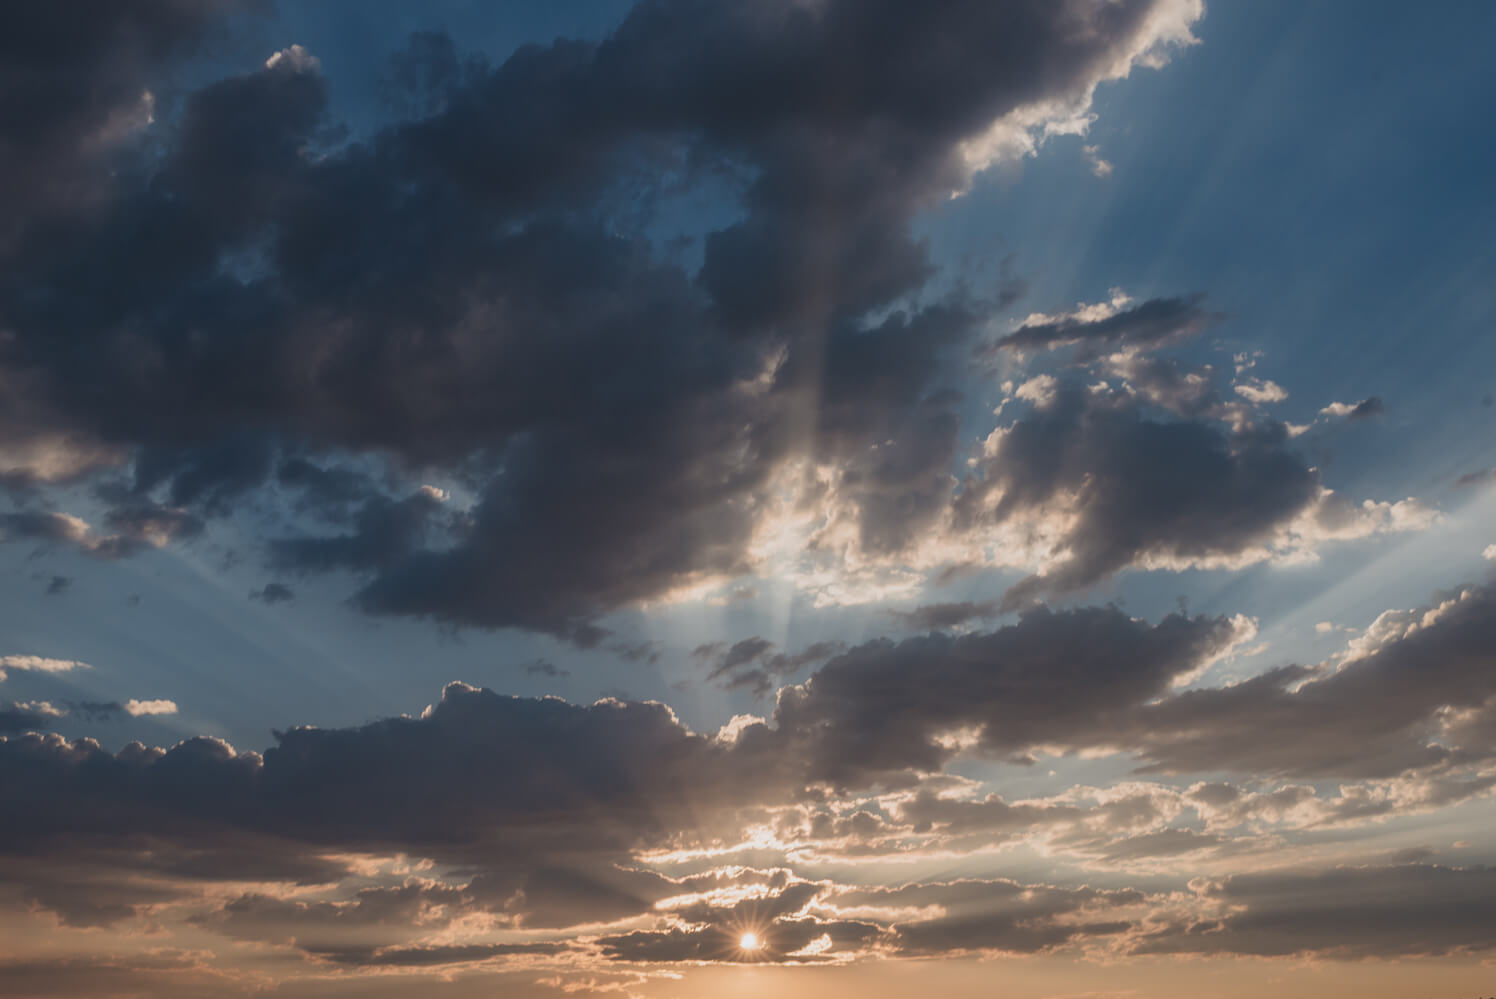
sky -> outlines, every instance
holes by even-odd
[[[0,6],[0,815],[0,996],[466,997],[1005,996],[1021,999],[1485,995],[1496,986],[1496,250],[1494,5],[1218,0],[654,0],[562,3],[362,0],[25,0]]]

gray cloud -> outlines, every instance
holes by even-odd
[[[1199,333],[1224,317],[1203,309],[1203,295],[1153,299],[1102,318],[1090,319],[1071,317],[1024,325],[1014,332],[999,338],[993,345],[993,349],[1012,350],[1043,350],[1080,345],[1077,360],[1092,360],[1102,351],[1128,347],[1150,349]]]
[[[976,744],[985,752],[1006,755],[1044,743],[1085,744],[1104,739],[1115,722],[1166,691],[1174,677],[1195,670],[1237,638],[1236,624],[1226,619],[1172,615],[1153,627],[1113,608],[1052,611],[1040,608],[1027,613],[1019,622],[993,632],[952,637],[940,634],[860,645],[835,658],[803,684],[781,690],[773,718],[784,737],[801,743],[820,775],[829,780],[859,782],[879,773],[913,767],[934,772],[956,753],[953,744],[942,739],[963,728],[975,729]]]
[[[271,546],[272,563],[293,570],[355,572],[363,609],[471,625],[538,629],[596,645],[596,616],[707,576],[743,574],[770,478],[788,459],[808,455],[834,465],[867,552],[901,551],[946,513],[958,430],[953,382],[974,330],[1015,296],[1010,274],[988,303],[972,293],[908,308],[933,272],[925,245],[910,232],[914,216],[967,182],[969,145],[1011,111],[1050,102],[1084,106],[1091,87],[1159,41],[1156,3],[1131,0],[1083,10],[1019,4],[758,3],[638,5],[607,40],[526,47],[494,68],[459,56],[450,40],[418,35],[398,62],[389,97],[407,116],[350,145],[327,118],[327,83],[310,54],[290,48],[251,72],[210,83],[172,103],[168,123],[83,169],[62,154],[169,77],[235,5],[128,0],[102,18],[0,25],[7,37],[65,39],[66,58],[44,70],[50,117],[28,105],[0,118],[0,149],[35,150],[9,187],[19,202],[62,204],[45,192],[64,176],[90,188],[61,222],[50,209],[27,218],[0,247],[0,320],[13,335],[0,366],[21,434],[94,438],[132,458],[129,489],[113,494],[121,553],[190,533],[207,518],[237,510],[273,480],[302,514],[351,526],[344,534],[292,534]],[[440,518],[347,467],[350,454],[453,474],[479,498],[470,512]],[[701,266],[689,271],[653,245],[652,227],[682,190],[737,206],[736,219],[700,236]],[[183,512],[174,526],[132,510],[145,502]],[[47,535],[41,522],[5,533]]]
[[[1077,940],[1123,933],[1132,926],[1128,920],[1095,918],[1116,906],[1141,903],[1145,896],[1136,890],[1108,891],[1023,884],[1005,880],[964,880],[944,883],[912,884],[897,888],[853,890],[837,896],[836,902],[843,905],[910,906],[940,905],[945,914],[929,919],[897,923],[894,944],[898,953],[911,956],[932,956],[977,951],[1035,953],[1051,950]]]
[[[1146,555],[1190,559],[1236,555],[1258,546],[1320,497],[1319,476],[1288,448],[1286,431],[1278,424],[1232,432],[1206,421],[1159,421],[1146,417],[1130,398],[1086,391],[1083,386],[1066,381],[1030,413],[997,432],[954,503],[958,530],[1002,523],[1018,516],[1055,512],[1062,497],[1077,517],[1057,545],[1067,556],[1052,569],[1015,585],[1004,597],[1003,609],[1015,609],[1043,593],[1064,594],[1087,588]]]
[[[812,643],[796,654],[774,652],[774,643],[756,636],[728,645],[724,643],[710,643],[693,649],[693,657],[710,661],[712,668],[707,679],[729,689],[749,688],[757,697],[763,697],[773,689],[777,683],[813,664],[823,662],[845,649],[845,643],[829,641]]]
[[[1414,864],[1390,867],[1345,867],[1331,870],[1237,875],[1198,886],[1201,900],[1224,911],[1219,916],[1174,923],[1139,938],[1134,950],[1141,953],[1217,953],[1266,956],[1307,955],[1342,958],[1446,955],[1459,952],[1488,952],[1496,943],[1489,930],[1496,921],[1496,870],[1480,867],[1464,869]]]
[[[912,630],[945,630],[963,625],[971,621],[995,618],[1002,614],[1001,602],[997,600],[935,603],[922,605],[910,611],[888,611],[889,615],[904,626]]]
[[[1383,615],[1391,635],[1333,671],[1320,673],[1303,667],[1279,667],[1230,687],[1189,690],[1146,707],[1116,735],[1120,744],[1134,746],[1159,769],[1174,771],[1238,770],[1260,774],[1385,777],[1408,770],[1488,757],[1495,749],[1490,718],[1496,711],[1496,673],[1491,668],[1496,641],[1496,592],[1489,586],[1469,586],[1437,596],[1433,607]]]
[[[10,706],[0,706],[0,735],[48,729],[56,716],[18,702],[12,702]]]
[[[284,584],[277,582],[269,582],[259,590],[251,591],[249,595],[250,599],[257,600],[269,605],[292,601],[296,598],[294,591]]]

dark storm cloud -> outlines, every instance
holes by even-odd
[[[1141,936],[1133,950],[1153,954],[1192,953],[1268,956],[1306,955],[1350,959],[1448,955],[1461,952],[1487,952],[1496,947],[1496,868],[1455,868],[1414,864],[1389,867],[1347,867],[1324,871],[1242,874],[1197,888],[1202,901],[1225,911],[1219,917],[1202,916],[1191,922],[1177,922]]]
[[[784,737],[803,747],[819,777],[836,782],[859,783],[878,773],[909,768],[937,771],[956,751],[941,739],[962,728],[976,728],[978,745],[985,752],[1005,755],[1043,744],[1091,744],[1142,705],[1167,692],[1172,679],[1202,666],[1238,638],[1237,625],[1224,618],[1170,616],[1155,626],[1130,618],[1115,608],[1051,611],[1041,608],[1026,613],[1019,622],[990,633],[959,636],[932,634],[895,643],[887,639],[860,645],[835,658],[803,684],[781,690],[773,719]]]
[[[447,39],[419,36],[389,78],[404,120],[348,145],[326,117],[328,85],[310,54],[291,47],[254,71],[203,86],[103,168],[82,168],[72,150],[111,119],[134,115],[141,94],[187,56],[229,5],[133,2],[44,25],[30,7],[8,7],[0,34],[20,42],[21,92],[45,94],[0,116],[7,181],[18,202],[52,203],[57,183],[89,187],[66,217],[38,214],[0,247],[0,374],[30,435],[65,431],[133,451],[134,494],[202,517],[230,512],[274,476],[311,513],[354,520],[353,534],[288,538],[272,554],[287,567],[368,573],[356,600],[366,610],[467,624],[534,628],[597,643],[596,615],[710,576],[742,574],[770,475],[789,457],[806,453],[835,464],[864,548],[882,554],[905,548],[946,509],[958,425],[944,361],[1009,294],[882,317],[881,310],[919,293],[933,269],[910,221],[967,181],[962,147],[1013,109],[1077,99],[1153,39],[1155,4],[1130,0],[1083,9],[1031,3],[641,3],[604,42],[526,46],[494,69],[462,58]],[[331,470],[347,452],[378,455],[405,469],[439,466],[464,478],[480,499],[450,538],[377,518],[397,499]],[[737,207],[724,227],[704,234],[700,272],[686,273],[644,237],[681,191]],[[65,56],[36,58],[33,34]],[[309,470],[307,453],[333,459]]]
[[[1004,596],[1003,609],[1014,609],[1042,594],[1066,594],[1089,587],[1146,555],[1188,560],[1236,555],[1260,545],[1319,498],[1322,489],[1316,472],[1287,447],[1287,434],[1281,424],[1231,431],[1212,422],[1188,420],[1159,421],[1145,416],[1130,398],[1091,391],[1069,382],[1061,384],[1029,414],[997,431],[955,503],[957,529],[967,529],[1060,510],[1060,500],[1077,515],[1058,542],[1066,557],[1051,569],[1017,584]]]
[[[996,341],[992,348],[1003,350],[1047,350],[1065,346],[1081,345],[1078,359],[1092,359],[1107,350],[1131,348],[1153,348],[1199,333],[1224,317],[1203,308],[1203,295],[1185,297],[1153,299],[1103,318],[1089,319],[1071,317],[1025,325]]]

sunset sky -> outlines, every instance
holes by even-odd
[[[1227,999],[1496,996],[1496,3],[1354,0],[12,0],[0,4],[0,997],[408,997]]]

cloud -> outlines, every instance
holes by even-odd
[[[1343,418],[1351,422],[1369,419],[1381,413],[1385,407],[1382,401],[1378,396],[1371,396],[1358,403],[1353,404],[1338,402],[1333,402],[1320,410],[1320,415],[1334,418]]]
[[[672,913],[685,925],[661,930],[646,930],[599,938],[605,956],[621,960],[669,963],[706,961],[730,963],[803,962],[834,960],[862,951],[884,933],[878,925],[867,921],[827,919],[804,911],[823,891],[822,886],[802,880],[761,896],[745,899],[730,905],[698,903]],[[758,947],[747,951],[739,945],[745,929],[756,934]],[[829,944],[809,949],[811,944],[824,936]]]
[[[885,639],[858,646],[832,660],[804,683],[781,690],[773,717],[779,732],[811,760],[816,774],[831,782],[860,783],[880,774],[912,768],[937,772],[957,751],[947,735],[963,728],[975,729],[974,744],[982,752],[1005,756],[1037,745],[1093,743],[1115,718],[1164,694],[1177,676],[1190,674],[1234,645],[1246,624],[1223,618],[1170,616],[1155,626],[1133,619],[1113,608],[1055,611],[1039,608],[995,632],[954,637],[935,633],[894,643]]]
[[[1496,726],[1486,660],[1489,593],[1465,586],[1425,609],[1385,614],[1332,669],[1279,668],[1235,685],[1177,689],[1256,631],[1248,620],[1173,615],[1153,625],[1109,608],[1034,611],[994,632],[870,642],[837,654],[803,683],[782,689],[771,721],[735,719],[729,737],[693,734],[663,704],[512,698],[454,683],[419,717],[386,718],[357,728],[285,730],[261,756],[200,736],[164,750],[133,744],[112,755],[92,741],[31,734],[0,740],[0,808],[32,819],[0,829],[0,879],[70,926],[110,926],[154,906],[197,898],[195,926],[236,939],[264,941],[347,967],[433,967],[557,952],[504,948],[486,940],[434,943],[429,933],[456,925],[563,931],[602,925],[594,940],[602,959],[626,962],[762,961],[810,963],[892,954],[1027,953],[1094,946],[1264,953],[1245,914],[1262,904],[1242,874],[1186,896],[983,880],[867,888],[727,863],[723,849],[763,822],[803,857],[959,855],[1025,839],[1081,864],[1125,871],[1181,857],[1221,859],[1271,846],[1262,829],[1330,830],[1428,811],[1490,793],[1496,778],[1479,774]],[[1133,754],[1163,770],[1248,772],[1252,784],[1200,781],[1186,788],[1137,781],[1015,803],[943,772],[963,753],[997,757],[1094,749]],[[327,886],[333,897],[248,892],[203,897],[194,883],[278,880]],[[764,641],[703,647],[699,658],[741,669],[779,655]],[[393,881],[350,876],[358,857],[422,858]],[[1327,796],[1306,785],[1262,786],[1271,773],[1360,777]],[[645,863],[694,849],[708,862],[675,874]],[[169,702],[68,706],[78,712],[155,713]],[[749,953],[736,946],[745,925],[760,933],[765,946]],[[1301,949],[1335,951],[1329,931],[1322,942],[1287,934]],[[1222,936],[1188,928],[1220,924]]]
[[[888,614],[910,630],[945,630],[955,628],[974,620],[990,619],[1002,615],[1001,602],[996,600],[934,603],[922,605],[910,611],[890,610]]]
[[[0,682],[5,679],[8,671],[45,673],[56,674],[91,668],[88,664],[75,660],[67,660],[30,655],[0,655]]]
[[[570,671],[558,667],[548,660],[542,659],[528,665],[525,669],[527,674],[531,676],[545,676],[549,678],[562,678],[570,676]]]
[[[177,714],[178,708],[174,701],[167,699],[156,699],[144,700],[130,699],[124,703],[124,711],[133,717],[168,715]]]
[[[167,699],[130,699],[126,701],[68,701],[66,713],[70,713],[92,722],[105,721],[117,721],[124,717],[146,717],[177,714],[179,709],[174,701]]]
[[[237,0],[216,0],[188,5],[147,0],[124,0],[102,6],[93,17],[78,18],[40,4],[14,7],[3,17],[4,32],[15,52],[29,54],[30,59],[7,58],[7,93],[29,95],[28,101],[7,100],[0,118],[0,198],[0,248],[12,245],[35,227],[97,207],[119,155],[152,122],[156,88],[172,65],[190,57],[217,32],[225,16],[255,7]]]
[[[1075,312],[1056,316],[1034,315],[1017,330],[998,339],[993,349],[1028,351],[1082,345],[1078,360],[1091,360],[1107,349],[1151,349],[1197,334],[1223,318],[1220,314],[1205,311],[1202,296],[1153,299],[1133,306],[1127,296],[1118,292],[1110,302],[1082,307]]]
[[[807,666],[824,661],[846,648],[843,642],[826,641],[814,643],[794,655],[773,652],[774,643],[756,636],[732,644],[712,643],[700,646],[693,650],[693,657],[710,661],[712,668],[706,679],[720,684],[727,689],[749,688],[759,698],[774,688],[776,682],[794,674]]]
[[[58,713],[48,702],[34,703],[13,702],[9,707],[0,706],[0,736],[16,733],[30,732],[47,728]]]
[[[1496,596],[1490,586],[1470,585],[1436,596],[1434,604],[1414,611],[1388,611],[1367,632],[1374,638],[1356,647],[1332,670],[1282,666],[1228,687],[1190,690],[1141,709],[1119,737],[1164,771],[1197,773],[1215,770],[1306,776],[1387,777],[1410,770],[1490,757],[1493,746],[1481,733],[1496,712],[1490,649],[1496,648]]]
[[[0,514],[0,543],[24,540],[34,540],[49,544],[68,544],[87,554],[105,560],[126,557],[147,547],[162,548],[176,538],[191,538],[202,531],[202,520],[182,510],[148,504],[112,509],[105,519],[114,533],[100,535],[83,519],[65,513],[26,511]]]
[[[1096,918],[1107,909],[1143,901],[1143,894],[1134,890],[1109,891],[1020,884],[1010,880],[970,880],[939,883],[912,884],[892,889],[851,890],[836,898],[838,905],[898,908],[939,906],[943,913],[934,918],[898,922],[893,943],[896,953],[908,956],[940,956],[971,952],[1038,953],[1058,948],[1072,941],[1120,934],[1131,927],[1127,920]]]
[[[288,586],[278,582],[270,582],[259,590],[251,591],[249,595],[250,599],[261,601],[268,605],[294,601],[296,593]]]
[[[362,609],[484,627],[523,627],[597,645],[597,618],[618,608],[747,574],[777,476],[798,461],[831,466],[861,547],[878,556],[911,546],[947,509],[959,424],[952,386],[974,334],[1012,296],[924,295],[934,268],[912,222],[997,160],[1027,154],[1044,135],[1084,133],[1095,88],[1188,44],[1202,5],[1131,0],[1098,6],[909,5],[839,1],[639,4],[606,40],[526,47],[495,67],[459,56],[450,39],[418,35],[398,64],[414,91],[390,95],[404,116],[348,145],[328,116],[328,82],[314,54],[294,45],[232,76],[155,103],[238,4],[177,7],[129,0],[95,23],[0,24],[59,56],[15,92],[42,93],[0,136],[30,167],[5,179],[19,219],[0,239],[0,320],[15,343],[0,370],[20,450],[57,440],[108,441],[108,467],[128,467],[127,480],[108,494],[103,537],[58,514],[5,514],[4,536],[70,542],[104,557],[183,539],[271,494],[346,531],[318,531],[301,522],[270,546],[271,564],[291,571],[352,573]],[[719,226],[686,233],[701,250],[689,269],[655,243],[679,199],[704,196],[735,208]],[[1134,339],[1154,308],[1175,331],[1192,322],[1187,304],[1136,309]],[[417,478],[401,484],[351,470],[366,457]],[[451,477],[472,504],[418,489],[434,473]],[[829,105],[804,99],[824,89],[843,96]]]
[[[193,877],[265,881],[271,871],[328,871],[324,853],[408,852],[475,871],[464,904],[524,926],[559,927],[648,913],[656,900],[694,890],[655,873],[618,867],[637,849],[672,842],[688,827],[704,838],[736,827],[731,815],[757,801],[777,800],[798,783],[798,763],[772,753],[759,730],[728,744],[688,732],[662,704],[607,701],[580,708],[556,699],[511,699],[455,683],[421,718],[389,718],[355,730],[292,729],[262,755],[237,753],[220,740],[198,736],[164,751],[133,744],[112,756],[92,741],[30,735],[0,741],[0,806],[35,810],[36,820],[0,831],[0,858],[31,858],[20,875],[43,894],[125,867],[192,861]],[[89,919],[120,920],[135,912],[129,885],[120,886],[118,904]],[[170,702],[126,702],[125,713],[160,713]],[[516,767],[515,759],[545,760],[544,765]],[[474,772],[501,776],[473,781]]]
[[[1151,954],[1192,953],[1267,956],[1307,955],[1345,959],[1426,956],[1487,952],[1496,944],[1486,929],[1496,918],[1496,870],[1411,864],[1391,867],[1344,867],[1331,870],[1239,874],[1217,881],[1202,880],[1191,886],[1208,911],[1139,936],[1133,951]]]
[[[1285,401],[1288,397],[1288,392],[1274,381],[1254,378],[1246,381],[1237,383],[1234,387],[1234,391],[1250,402],[1259,405]]]
[[[1150,420],[1127,398],[1092,392],[1068,381],[1026,415],[993,432],[955,504],[955,530],[977,533],[1013,522],[1032,524],[1031,533],[1054,535],[1052,565],[1011,589],[1004,598],[1004,609],[1012,609],[1043,593],[1064,594],[1081,590],[1128,566],[1145,561],[1191,564],[1264,551],[1284,527],[1311,507],[1320,491],[1317,474],[1285,446],[1286,437],[1277,425],[1230,432],[1202,420]]]

